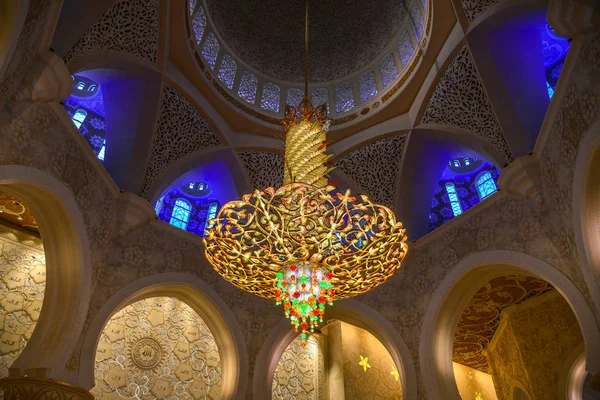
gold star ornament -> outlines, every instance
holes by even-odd
[[[360,360],[359,365],[363,367],[364,371],[366,372],[368,368],[371,368],[370,364],[368,362],[368,357],[363,357],[361,354],[360,356],[361,362]]]

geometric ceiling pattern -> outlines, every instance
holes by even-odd
[[[448,125],[464,129],[480,137],[489,143],[503,155],[506,161],[512,160],[512,155],[485,90],[474,62],[466,46],[464,46],[450,64],[431,97],[421,121],[422,124],[429,124]]]
[[[34,217],[31,213],[30,209],[27,207],[15,197],[8,193],[0,190],[0,222],[6,222],[12,225],[18,226],[30,232],[35,236],[40,237],[39,229]]]
[[[238,153],[251,184],[254,189],[263,190],[269,187],[278,188],[283,187],[284,160],[283,155],[279,153],[260,151],[242,151]]]
[[[160,9],[158,0],[119,0],[91,27],[87,31],[68,52],[63,59],[67,65],[80,55],[98,52],[113,52],[133,55],[156,64],[158,57],[159,25],[160,21]]]
[[[379,140],[365,145],[351,152],[342,158],[336,161],[335,166],[351,178],[375,202],[384,205],[393,210],[395,206],[395,196],[401,161],[402,153],[406,140],[406,135],[402,134]]]
[[[500,323],[502,310],[510,306],[523,303],[528,300],[553,290],[552,286],[546,281],[541,279],[519,275],[496,277],[485,284],[472,298],[462,313],[455,336],[453,350],[453,361],[489,374],[490,370],[487,358],[482,352],[490,343]]]

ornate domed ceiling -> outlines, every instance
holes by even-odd
[[[408,15],[405,2],[401,0],[339,0],[335,1],[313,1],[310,6],[310,81],[315,83],[336,80],[356,72],[374,60],[397,35],[403,22]],[[232,0],[225,1],[206,0],[209,16],[216,30],[223,40],[238,57],[258,71],[275,79],[290,82],[304,82],[304,35],[305,1],[262,0],[258,1]]]

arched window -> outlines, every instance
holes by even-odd
[[[423,31],[424,25],[424,20],[420,9],[418,5],[416,3],[412,8],[410,17],[412,22],[414,32],[417,39],[420,39]]]
[[[206,17],[204,9],[201,7],[199,7],[192,21],[192,25],[196,41],[199,45],[203,36],[206,26]]]
[[[229,89],[233,88],[234,81],[236,76],[237,66],[234,60],[229,55],[225,55],[222,60],[219,69],[219,74],[218,76],[221,81],[224,82]]]
[[[91,84],[87,90],[90,92],[95,92],[97,88],[97,85],[92,84],[92,86]]]
[[[286,104],[294,108],[299,106],[301,101],[304,97],[304,91],[301,89],[296,88],[292,88],[287,91],[287,93]]]
[[[375,75],[373,71],[368,71],[359,78],[358,84],[361,104],[367,101],[378,93],[376,82]]]
[[[354,107],[354,97],[353,88],[351,83],[344,83],[336,87],[335,91],[336,95],[336,112],[341,113],[349,110]]]
[[[263,87],[263,92],[261,102],[261,108],[275,113],[279,112],[280,94],[280,87],[273,83],[267,82]]]
[[[463,161],[464,165],[466,166],[470,165],[470,160],[468,158],[464,158]]]
[[[185,199],[180,198],[176,200],[173,210],[171,218],[169,223],[172,225],[184,230],[186,230],[187,226],[190,216],[192,208],[191,204]]]
[[[242,98],[250,103],[254,103],[256,98],[257,86],[257,80],[256,76],[251,73],[245,70],[242,74],[239,86],[238,93]]]
[[[380,73],[382,80],[382,84],[385,89],[395,80],[398,75],[398,71],[394,57],[394,55],[390,53],[383,58],[380,65]]]
[[[451,162],[453,162],[454,167],[460,167],[460,163],[458,159],[455,159]]]
[[[76,88],[79,90],[84,90],[85,86],[85,83],[81,81],[79,83],[78,81]]]
[[[83,109],[77,109],[75,113],[72,118],[72,120],[76,127],[79,129],[86,118],[87,117],[87,113],[88,112]]]
[[[479,176],[476,181],[477,189],[480,199],[484,199],[497,191],[496,185],[490,172],[485,172]]]
[[[217,214],[218,208],[218,204],[215,202],[211,202],[208,209],[207,217],[205,225],[205,228],[212,228],[214,224],[209,224],[210,220],[215,218]]]
[[[323,104],[326,104],[328,114],[330,111],[329,100],[329,96],[328,89],[324,88],[317,88],[312,91],[311,95],[311,99],[312,103],[315,107],[319,106]]]
[[[415,47],[411,39],[409,32],[405,31],[399,38],[398,47],[398,52],[401,62],[401,68],[407,67],[406,66],[413,55],[415,51]]]
[[[202,53],[208,64],[211,69],[214,69],[219,51],[220,46],[218,41],[214,34],[210,33],[205,43],[203,48]]]
[[[449,182],[445,184],[446,190],[448,194],[450,202],[454,216],[458,216],[462,213],[462,209],[459,198],[457,194],[456,189],[454,184],[450,182]]]

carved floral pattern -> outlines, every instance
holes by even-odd
[[[305,347],[302,346],[302,341],[299,335],[290,344],[283,353],[276,367],[273,379],[272,391],[272,399],[277,400],[298,400],[302,399],[309,400],[320,400],[324,399],[323,392],[325,388],[324,371],[324,358],[322,346],[323,338],[319,335],[315,335],[308,339]]]
[[[462,0],[463,9],[470,23],[478,16],[488,9],[490,7],[498,2],[498,0]]]
[[[106,51],[133,55],[156,64],[158,56],[159,16],[159,0],[119,0],[93,25],[65,56],[64,61],[68,64],[81,55]]]
[[[92,391],[96,399],[113,399],[115,394],[124,398],[152,399],[171,397],[200,399],[206,396],[210,398],[219,398],[221,382],[221,363],[218,349],[214,337],[201,317],[182,301],[174,298],[154,297],[135,302],[119,311],[107,322],[97,347],[95,376],[96,384]]]
[[[391,209],[395,209],[395,196],[401,158],[403,149],[406,139],[405,135],[399,135],[393,137],[382,139],[364,146],[351,152],[336,162],[336,166],[357,183],[376,203],[384,205]]]
[[[458,127],[469,131],[487,141],[503,155],[506,160],[511,160],[512,156],[483,85],[472,58],[467,47],[463,47],[450,64],[430,99],[421,122],[431,124],[443,124]]]
[[[0,224],[0,367],[0,378],[8,377],[9,373],[8,369],[23,350],[31,337],[41,311],[45,291],[46,277],[45,255],[41,240],[37,238],[10,229]]]
[[[168,85],[164,85],[159,116],[155,131],[150,158],[146,172],[141,192],[142,197],[151,195],[148,191],[160,174],[168,168],[172,163],[197,150],[219,145],[220,141],[208,122],[200,113],[192,103]]]
[[[282,154],[278,153],[254,151],[245,151],[238,153],[241,159],[244,167],[250,179],[252,186],[256,189],[262,190],[268,187],[278,188],[283,186],[284,162]]]

